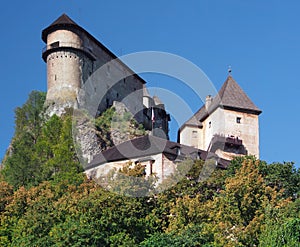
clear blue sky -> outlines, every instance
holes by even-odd
[[[300,67],[300,2],[287,0],[230,0],[224,1],[210,0],[168,1],[154,0],[150,1],[132,0],[97,0],[93,1],[73,0],[13,1],[2,1],[0,18],[1,32],[1,54],[0,67],[1,71],[0,132],[0,157],[3,157],[14,131],[14,109],[24,103],[32,90],[46,91],[46,67],[41,57],[41,51],[44,46],[40,32],[64,12],[98,39],[117,55],[147,50],[170,52],[181,56],[193,62],[203,70],[218,90],[226,79],[228,65],[232,66],[234,78],[255,103],[263,112],[260,117],[260,143],[261,159],[271,162],[294,161],[299,168],[300,158],[298,151],[300,135],[299,130],[300,116],[299,111],[300,105],[298,100],[300,85],[299,75]],[[141,76],[149,80],[149,86],[170,86],[171,81],[164,76]],[[182,89],[183,95],[194,111],[201,107],[201,102],[190,100],[189,93]],[[177,129],[172,129],[171,138],[175,141]]]

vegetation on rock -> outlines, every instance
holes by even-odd
[[[300,245],[300,198],[300,171],[291,163],[282,163],[267,164],[252,157],[242,157],[234,159],[227,170],[216,169],[206,180],[198,180],[205,165],[203,161],[187,161],[179,167],[178,172],[164,182],[160,193],[149,194],[145,197],[133,197],[135,194],[154,187],[155,177],[150,179],[145,176],[143,167],[139,164],[135,166],[129,164],[108,178],[118,194],[104,189],[95,182],[86,178],[81,169],[74,148],[71,130],[71,117],[68,113],[61,117],[53,116],[47,119],[43,116],[43,102],[45,97],[43,93],[33,92],[26,103],[16,110],[16,126],[15,135],[12,141],[12,151],[6,157],[0,178],[0,246],[173,246],[256,246],[295,247]],[[109,130],[104,120],[98,120],[98,128]],[[169,183],[173,184],[178,177],[182,179],[170,188]],[[113,110],[109,110],[106,115],[111,116]],[[188,167],[188,173],[182,172]]]

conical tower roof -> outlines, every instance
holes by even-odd
[[[74,27],[80,29],[82,29],[79,25],[72,20],[69,16],[64,13],[50,25],[42,31],[42,39],[45,43],[47,42],[47,38],[48,34],[55,30],[59,28],[66,27]]]
[[[65,24],[69,25],[71,24],[72,25],[76,25],[78,26],[69,16],[64,13],[65,14],[63,14],[50,25],[49,28],[50,26],[59,25],[67,25]]]

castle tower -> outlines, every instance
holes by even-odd
[[[47,63],[47,92],[46,103],[49,105],[55,105],[58,109],[68,107],[76,107],[78,98],[77,98],[79,89],[84,79],[83,76],[84,67],[91,67],[93,56],[84,46],[83,41],[83,36],[84,30],[80,27],[66,15],[64,14],[42,31],[42,40],[47,44],[43,50],[42,55],[43,60]]]
[[[208,96],[204,105],[186,122],[180,128],[178,136],[180,143],[192,146],[215,153],[220,157],[229,160],[238,155],[254,155],[259,159],[259,121],[258,117],[262,111],[256,106],[231,76],[229,75],[219,92],[215,97]]]
[[[65,108],[73,108],[89,106],[96,104],[96,115],[101,113],[110,107],[114,105],[114,102],[122,102],[133,115],[137,122],[143,124],[146,129],[152,129],[154,126],[147,127],[151,122],[151,110],[154,108],[156,120],[156,127],[162,129],[167,134],[169,117],[166,113],[164,106],[161,102],[157,102],[146,93],[145,81],[124,63],[106,47],[88,32],[77,24],[65,14],[63,14],[49,26],[42,31],[42,40],[47,44],[43,50],[42,55],[43,60],[47,63],[47,90],[46,103],[49,115],[55,114],[60,115],[63,113]],[[86,91],[79,91],[83,89]]]

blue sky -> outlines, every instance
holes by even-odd
[[[224,1],[210,0],[168,1],[154,0],[150,1],[132,0],[105,0],[85,1],[81,0],[71,1],[62,0],[16,1],[4,1],[1,6],[0,24],[1,28],[1,52],[0,67],[1,71],[0,132],[0,158],[3,157],[13,135],[14,127],[14,109],[24,103],[32,90],[46,91],[46,67],[41,57],[41,51],[45,44],[41,39],[41,31],[64,12],[99,40],[118,56],[138,51],[160,51],[173,53],[188,59],[202,69],[218,90],[226,79],[228,65],[232,66],[232,75],[253,101],[263,112],[260,116],[260,143],[261,159],[271,162],[294,161],[299,168],[300,156],[297,152],[298,148],[300,115],[298,97],[300,90],[299,72],[300,66],[300,2],[288,0],[230,0]],[[151,75],[140,75],[147,80],[149,86],[173,88],[178,90],[194,112],[203,104],[194,99],[186,88],[177,87],[175,81],[165,76]],[[171,132],[171,138],[175,141],[177,130],[174,126]]]

